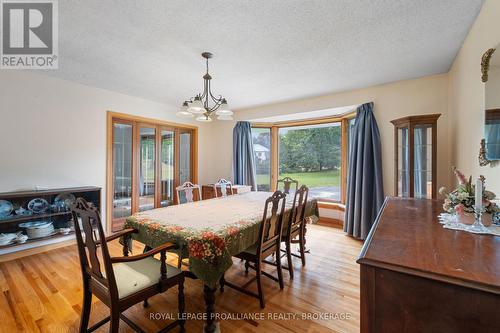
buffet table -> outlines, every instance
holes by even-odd
[[[438,219],[438,214],[442,212],[442,202],[435,200],[387,198],[366,241],[358,260],[361,267],[361,332],[500,332],[500,237],[467,233],[462,231],[443,228]]]

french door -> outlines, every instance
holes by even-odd
[[[176,194],[175,187],[186,181],[195,181],[196,158],[194,152],[196,129],[161,123],[138,121],[131,120],[129,116],[126,119],[111,117],[111,152],[108,147],[108,163],[110,163],[110,171],[107,176],[112,179],[108,183],[108,208],[108,220],[111,220],[111,231],[116,231],[122,229],[126,218],[134,213],[167,206],[174,204]]]

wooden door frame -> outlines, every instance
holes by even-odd
[[[113,181],[113,123],[122,123],[132,125],[132,138],[133,142],[132,147],[132,197],[131,202],[132,212],[136,212],[138,208],[138,180],[139,170],[138,166],[139,140],[139,130],[140,126],[154,128],[156,137],[155,144],[155,206],[158,207],[160,198],[159,191],[161,191],[159,174],[160,170],[161,138],[161,129],[174,130],[174,184],[178,183],[178,165],[175,167],[178,162],[179,147],[175,147],[178,141],[180,131],[189,131],[191,134],[191,174],[192,182],[198,183],[198,126],[165,121],[137,116],[111,111],[107,111],[106,173],[106,229],[107,233],[112,233],[113,218],[112,214],[114,186]]]

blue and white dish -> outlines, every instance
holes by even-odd
[[[64,193],[57,195],[54,200],[54,204],[57,206],[66,208],[63,210],[69,210],[70,206],[76,201],[76,197],[73,194],[69,193]]]
[[[21,207],[16,210],[15,211],[16,215],[23,216],[30,216],[34,213],[29,210],[25,209],[22,207]]]
[[[35,198],[28,203],[28,209],[35,214],[42,214],[46,212],[49,207],[49,204],[45,199],[41,198]]]
[[[13,209],[13,207],[12,203],[6,200],[0,200],[0,219],[4,219],[10,217]]]

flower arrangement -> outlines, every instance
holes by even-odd
[[[470,176],[468,180],[461,171],[454,167],[453,166],[453,171],[458,181],[458,185],[456,189],[451,192],[447,192],[446,187],[441,187],[438,192],[445,197],[443,208],[447,213],[454,213],[458,215],[463,215],[467,213],[474,213],[475,197],[475,186],[472,182],[472,176]],[[496,195],[490,191],[484,190],[482,196],[483,200],[482,204],[485,213],[489,213],[492,214],[500,211],[499,207],[494,203],[491,200],[495,199]],[[484,182],[485,178],[481,175],[481,179],[483,183],[483,189],[484,187]]]

